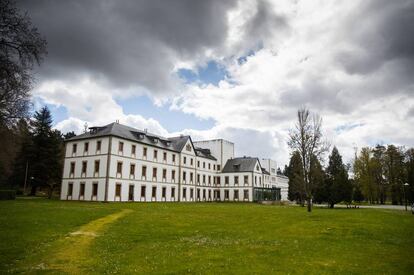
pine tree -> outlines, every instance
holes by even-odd
[[[305,198],[304,186],[303,177],[303,170],[302,165],[301,158],[300,154],[295,150],[292,155],[290,160],[289,165],[286,170],[289,179],[288,196],[288,200],[295,201],[303,206],[304,206]]]

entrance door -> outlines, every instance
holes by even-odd
[[[133,201],[134,199],[134,185],[130,185],[129,188],[129,192],[128,199],[129,201]]]

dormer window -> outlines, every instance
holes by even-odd
[[[192,145],[188,144],[186,146],[186,151],[192,152],[191,151],[191,146]]]

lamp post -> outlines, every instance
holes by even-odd
[[[408,183],[404,183],[403,188],[403,192],[405,204],[405,211],[407,211],[407,198],[406,200],[405,190],[406,186],[410,185]]]

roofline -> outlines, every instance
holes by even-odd
[[[234,142],[226,140],[227,139],[209,139],[205,140],[194,141],[195,143],[200,142],[217,141],[225,141],[230,143],[234,145]]]

